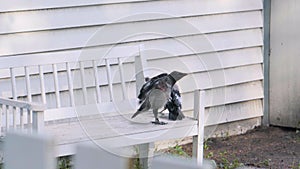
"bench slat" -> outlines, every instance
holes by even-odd
[[[126,90],[124,75],[124,73],[123,64],[121,58],[118,58],[118,63],[120,74],[121,83],[122,89],[122,93],[123,99],[124,101],[127,97]]]
[[[43,66],[41,65],[37,66],[39,67],[39,76],[40,82],[41,94],[43,103],[46,104],[46,100],[45,87],[44,75]]]
[[[71,72],[70,62],[66,62],[67,75],[68,83],[68,89],[69,93],[70,101],[71,106],[74,107],[75,105],[74,95],[73,88],[73,81],[72,77]]]
[[[109,61],[106,57],[105,59],[105,63],[106,67],[107,77],[109,88],[110,101],[113,101],[114,100],[113,95],[113,88],[112,81],[111,76],[112,78],[111,73],[111,68],[109,62]]]
[[[57,108],[61,107],[60,95],[59,90],[58,79],[57,68],[56,64],[52,64],[53,72],[54,82],[55,90],[56,102],[56,106]]]
[[[87,93],[86,85],[85,80],[85,78],[84,65],[83,61],[81,61],[79,62],[80,66],[80,70],[81,82],[83,94],[84,100],[84,104],[88,104]]]
[[[100,103],[101,101],[100,85],[99,78],[98,70],[97,65],[97,61],[95,60],[93,60],[93,68],[95,81],[95,85],[97,98],[97,103]]]
[[[29,71],[29,67],[27,66],[23,69],[25,69],[25,78],[26,84],[27,98],[30,103],[32,101],[31,86],[30,78]]]

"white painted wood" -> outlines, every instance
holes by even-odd
[[[204,138],[204,134],[205,116],[205,91],[201,91],[198,93],[197,91],[196,94],[199,94],[199,108],[196,109],[199,109],[198,116],[198,137],[197,144],[198,142],[197,155],[197,165],[199,166],[203,166],[204,148],[203,150]]]
[[[95,81],[95,85],[97,97],[97,103],[100,103],[101,101],[100,85],[99,78],[97,63],[96,59],[95,61],[94,59],[93,63],[94,77]]]
[[[53,146],[53,141],[49,137],[34,135],[29,135],[21,133],[8,133],[5,139],[4,154],[5,161],[4,166],[7,169],[25,168],[36,169],[51,169],[55,168],[55,162]]]
[[[162,155],[160,156],[156,156],[153,160],[152,168],[155,169],[191,169],[201,169],[202,167],[199,168],[194,160],[189,159],[175,156],[167,155]]]
[[[43,103],[46,104],[46,100],[45,85],[44,75],[43,66],[41,65],[37,66],[39,67],[39,73],[40,87],[42,99]]]
[[[210,89],[227,85],[229,86],[263,79],[261,64],[253,64],[255,65],[244,66],[227,69],[227,68],[205,72],[206,71],[195,72],[191,75],[186,77],[179,82],[180,88],[183,93],[187,92],[191,92],[193,90],[193,86],[197,86],[202,89]],[[61,73],[59,80],[61,84],[60,90],[63,95],[63,91],[68,92],[68,83],[66,79],[65,74]],[[93,71],[91,69],[91,74],[86,74],[86,87],[90,88],[95,86]],[[40,94],[39,85],[39,80],[35,78],[32,78],[32,94]],[[9,85],[3,85],[0,90],[0,92],[8,92],[7,96],[11,96],[10,89]],[[75,89],[81,89],[81,82],[74,79],[71,83],[75,85]],[[48,85],[45,89],[47,93],[54,93],[55,89],[52,85]],[[125,64],[125,72],[133,72],[135,68],[131,67],[127,67]],[[125,81],[127,82],[132,79],[131,74],[126,73],[125,77]],[[21,90],[18,91],[18,96],[26,96],[26,92]],[[114,86],[120,86],[120,82],[119,79],[114,79]],[[173,67],[165,66],[166,71],[171,71]],[[119,89],[114,89],[116,95],[119,92],[123,92]],[[103,80],[101,84],[103,89],[105,84],[106,80]],[[18,81],[20,86],[25,85],[23,81]],[[162,64],[154,64],[150,62],[150,66],[157,65],[158,67]],[[159,73],[158,72],[151,75],[150,77]],[[167,61],[163,60],[162,63],[167,63]],[[48,80],[48,75],[44,77]],[[170,60],[170,64],[174,61]],[[88,72],[88,68],[86,71]],[[199,81],[196,79],[200,79]],[[122,95],[119,96],[122,97]],[[54,102],[55,105],[55,99]]]
[[[29,72],[29,68],[27,65],[25,68],[25,77],[26,83],[27,97],[28,101],[31,102],[32,100],[31,87],[30,76]]]
[[[77,145],[77,149],[75,157],[75,169],[85,169],[87,168],[92,169],[107,168],[124,169],[128,168],[128,159],[125,158],[117,154],[113,154],[113,153],[106,150],[101,147],[94,144],[82,144],[78,146]]]
[[[33,111],[32,114],[32,128],[34,132],[43,133],[44,129],[44,112],[42,111]]]
[[[6,132],[9,130],[10,126],[9,120],[10,114],[9,116],[10,112],[9,114],[10,110],[10,106],[8,105],[6,105],[5,108],[5,115],[6,117],[5,122],[5,126]]]
[[[16,83],[16,78],[14,73],[13,68],[10,68],[11,83],[12,87],[12,95],[14,100],[18,99],[17,98],[17,94]]]
[[[121,56],[125,57],[129,57],[137,54],[138,46],[122,45],[111,48],[113,46],[106,46],[98,48],[94,48],[82,50],[78,50],[63,51],[51,53],[33,54],[24,55],[7,57],[0,57],[0,69],[8,69],[11,67],[19,67],[32,66],[41,65],[54,64],[68,62],[72,63],[72,69],[76,67],[79,68],[77,62],[82,61],[100,60],[103,55],[107,58],[116,58]],[[52,68],[49,68],[48,72],[52,72]],[[103,64],[100,61],[99,65]],[[42,59],[35,59],[40,58]]]
[[[114,22],[118,23],[139,21],[146,20],[157,20],[193,16],[206,16],[214,18],[214,17],[208,15],[212,14],[233,13],[241,11],[245,11],[262,10],[262,5],[260,1],[256,0],[252,2],[241,3],[241,0],[230,0],[225,4],[219,5],[219,0],[208,1],[210,2],[205,1],[187,0],[185,3],[190,5],[182,5],[182,2],[178,1],[153,1],[146,3],[135,3],[117,4],[110,6],[100,5],[84,7],[60,8],[49,10],[35,10],[23,12],[15,12],[0,14],[0,19],[4,21],[4,25],[0,30],[1,33],[5,33],[29,31],[64,28],[98,25],[103,25]],[[256,21],[249,19],[252,17],[248,17],[250,23],[255,23]],[[9,19],[14,18],[14,23],[9,23]],[[114,8],[116,12],[111,13],[110,8]],[[76,19],[72,18],[75,14],[79,17]],[[240,18],[235,20],[238,22],[243,22]],[[26,22],[23,21],[27,18],[32,18]],[[137,17],[136,14],[144,14]],[[213,21],[207,25],[209,25],[217,21]],[[199,8],[193,8],[193,6],[198,6]],[[127,18],[123,16],[132,16]],[[223,22],[219,22],[221,26]],[[206,24],[202,24],[204,28]],[[132,10],[127,10],[128,7]],[[5,26],[8,24],[12,26]],[[153,8],[154,5],[157,8]],[[98,16],[96,17],[90,17],[92,16]]]
[[[24,128],[24,110],[22,107],[20,110],[20,127],[22,131]]]
[[[139,161],[140,166],[144,169],[146,169],[150,168],[150,166],[153,156],[154,156],[155,146],[153,142],[149,143],[147,143],[138,145],[138,149]]]
[[[181,36],[173,35],[178,39],[177,43],[173,38],[164,39],[167,37],[174,36],[162,31],[159,30],[155,31],[161,34],[152,34],[148,35],[146,32],[153,32],[153,29],[147,28],[150,30],[129,29],[129,32],[125,31],[112,32],[111,29],[101,29],[101,37],[100,39],[91,41],[91,37],[93,34],[94,40],[100,33],[94,34],[95,31],[91,34],[84,30],[88,28],[84,28],[82,29],[76,29],[66,32],[62,30],[54,30],[55,34],[47,32],[31,32],[27,33],[6,35],[1,38],[0,45],[4,47],[0,51],[0,55],[11,55],[28,53],[39,52],[45,52],[58,50],[62,50],[86,47],[114,44],[128,35],[137,33],[142,35],[126,39],[122,42],[132,43],[129,45],[136,45],[137,42],[143,40],[153,40],[146,43],[144,43],[146,47],[152,45],[158,45],[158,49],[165,48],[155,40],[165,41],[165,45],[169,43],[177,44],[189,51],[192,50],[183,45],[179,42],[185,42],[196,51],[207,52],[230,49],[230,47],[236,45],[240,48],[251,45],[256,46],[262,46],[261,28],[247,29],[245,30],[231,31],[213,34],[208,34],[205,36],[199,33],[195,35],[185,36]],[[172,44],[170,44],[164,49],[168,51],[174,48]],[[19,42],[23,39],[28,39],[26,44]],[[17,47],[15,50],[10,50],[11,45]],[[86,43],[89,39],[91,43]],[[199,46],[195,45],[196,41]],[[212,43],[213,47],[211,46],[210,42]],[[48,42],[46,43],[40,43],[42,42]],[[208,42],[207,38],[210,39]],[[159,35],[164,34],[166,35]],[[244,38],[237,38],[242,37]]]
[[[55,95],[56,97],[56,106],[57,108],[61,107],[60,95],[59,88],[57,71],[57,67],[56,64],[52,64],[54,80]]]
[[[139,92],[142,87],[142,86],[145,82],[145,74],[143,72],[144,68],[147,67],[145,60],[145,58],[140,57],[145,55],[143,55],[145,49],[143,45],[142,45],[140,46],[139,47],[139,55],[137,56],[135,56],[135,70],[136,86],[136,96],[138,96]]]
[[[44,111],[46,107],[44,106],[46,105],[30,102],[17,100],[13,100],[0,97],[0,103],[4,105],[15,107],[21,108],[25,108],[29,110],[38,111]]]
[[[1,0],[0,3],[2,4],[0,9],[1,12],[14,11],[20,11],[29,10],[42,9],[61,8],[66,8],[70,7],[83,6],[102,5],[109,4],[122,3],[127,2],[131,2],[148,1],[146,0],[83,0],[75,0],[71,2],[67,2],[62,4],[61,1],[57,0],[52,1],[48,2],[44,2],[33,0],[28,1],[28,3],[21,2],[17,0],[10,1],[12,2],[10,3],[8,3],[4,0]],[[19,5],[14,5],[10,4],[13,3]]]
[[[113,88],[112,79],[111,70],[110,66],[109,59],[105,58],[104,61],[105,59],[106,69],[106,73],[108,84],[109,89],[109,93],[110,101],[113,101],[114,99],[113,92]]]
[[[270,38],[270,50],[269,55],[270,67],[268,71],[270,85],[269,89],[269,108],[270,124],[278,126],[283,126],[287,127],[300,128],[299,98],[300,86],[299,88],[300,80],[300,73],[299,75],[300,68],[298,64],[299,62],[299,45],[298,47],[300,37],[298,31],[300,27],[300,23],[298,17],[300,13],[300,5],[299,1],[293,0],[281,1],[275,0],[271,2]]]
[[[80,73],[82,89],[84,101],[84,104],[88,104],[87,91],[85,79],[85,71],[84,64],[81,60],[81,62],[79,62],[80,66]]]
[[[66,62],[67,73],[68,85],[68,89],[70,101],[72,107],[76,106],[75,105],[74,95],[73,88],[73,79],[71,73],[71,71],[70,62]]]
[[[124,101],[127,97],[126,87],[125,84],[124,73],[123,64],[121,58],[118,58],[118,63],[120,75],[121,84],[122,88],[122,93]]]
[[[0,136],[3,136],[4,132],[2,129],[2,127],[4,127],[3,121],[4,123],[3,114],[5,117],[6,106],[2,104],[0,104],[1,108],[0,113]]]
[[[17,121],[17,108],[15,107],[10,108],[12,109],[12,125],[14,129],[16,129]]]

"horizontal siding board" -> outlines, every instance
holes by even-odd
[[[240,103],[231,104],[224,106],[219,106],[213,107],[206,109],[205,114],[206,119],[205,120],[205,125],[207,126],[214,125],[231,122],[241,120],[253,118],[262,116],[263,109],[262,108],[262,102],[261,98],[256,100],[247,101]]]
[[[101,29],[103,26],[100,25],[115,23],[111,25],[105,25],[105,27],[109,27],[109,29],[114,29],[115,27],[125,29],[129,29],[126,27],[141,27],[140,31],[149,25],[154,26],[158,25],[163,27],[169,24],[171,28],[174,23],[171,22],[177,22],[177,25],[181,25],[178,23],[179,21],[186,22],[181,24],[192,24],[196,28],[202,33],[207,33],[211,32],[250,28],[258,27],[262,27],[262,19],[260,16],[262,15],[260,10],[256,11],[243,12],[239,13],[231,13],[210,15],[196,16],[189,16],[185,18],[171,18],[162,20],[158,20],[146,21],[135,23],[120,21],[113,21],[103,22],[106,21],[99,17],[91,17],[91,11],[87,9],[85,15],[81,13],[85,10],[73,10],[69,12],[66,11],[61,14],[63,16],[55,16],[54,15],[52,19],[48,11],[43,17],[37,12],[36,16],[30,16],[31,12],[24,12],[19,14],[20,16],[16,14],[0,14],[0,20],[2,20],[4,26],[0,27],[0,34],[16,33],[27,32],[39,31],[44,30],[81,27],[94,26],[90,29],[86,29],[86,32],[94,32],[95,29]],[[135,22],[138,21],[141,16],[137,18],[133,16],[129,18]],[[154,16],[157,15],[158,19],[161,14],[150,14]],[[74,15],[79,16],[74,20]],[[147,18],[147,14],[143,14],[144,17]],[[168,31],[173,31],[178,29],[170,30]],[[13,17],[13,23],[11,21]],[[29,21],[28,18],[32,18]],[[71,12],[76,12],[74,14]]]
[[[229,104],[258,99],[262,99],[263,98],[263,94],[262,81],[260,80],[258,81],[249,82],[245,83],[236,85],[226,86],[223,87],[206,90],[206,102],[205,104],[207,107],[216,106]],[[193,92],[189,92],[187,93],[183,93],[182,97],[183,103],[183,108],[187,110],[191,110],[193,107]]]
[[[159,50],[151,50],[145,51],[143,57],[146,57],[149,62],[154,66],[167,65],[159,63],[172,59],[178,60],[179,62],[188,66],[188,70],[193,72],[226,68],[259,63],[263,63],[262,49],[259,47],[254,47],[252,48],[246,48],[229,50],[209,53],[186,55],[188,53],[170,53]],[[23,55],[12,57],[0,57],[0,78],[9,77],[9,72],[2,70],[12,67],[19,67],[63,63],[67,61],[74,62],[71,66],[71,68],[78,68],[78,61],[97,59],[101,60],[101,56],[112,57],[126,54],[129,58],[124,61],[127,63],[133,62],[133,58],[130,57],[135,55],[135,49],[129,50],[127,46],[123,49],[125,50],[120,50],[120,47],[111,49],[105,47],[95,48],[88,51],[83,51],[88,53],[83,55],[81,50],[72,50],[56,52],[52,52],[39,54],[35,54]],[[23,70],[18,70],[17,68],[16,73],[17,76],[24,74]],[[36,74],[38,70],[32,67],[30,73],[32,74]],[[58,70],[65,70],[65,66],[58,66]],[[51,69],[46,67],[44,72],[51,72]],[[206,63],[204,68],[203,63]]]
[[[0,12],[7,12],[35,10],[58,8],[65,8],[76,7],[85,6],[100,5],[104,5],[118,3],[135,2],[139,2],[148,1],[150,0],[80,0],[66,1],[63,3],[59,0],[43,1],[33,0],[29,0],[25,2],[23,1],[16,0],[12,0],[9,2],[5,0],[0,0],[1,5],[0,8]]]
[[[119,19],[125,16],[129,16],[134,15],[140,13],[154,13],[167,14],[172,17],[211,14],[231,12],[253,10],[262,9],[262,4],[261,0],[244,1],[242,0],[228,0],[224,2],[217,0],[185,0],[184,2],[180,0],[175,0],[171,1],[165,0],[159,1],[151,1],[139,3],[119,3],[111,5],[102,5],[108,1],[103,1],[101,5],[96,5],[85,7],[87,10],[85,11],[90,11],[90,15],[97,16],[106,22],[111,22]],[[44,2],[22,3],[19,0],[17,3],[7,2],[5,0],[1,0],[0,12],[8,11],[10,7],[8,6],[12,6],[16,8],[26,5],[30,6],[32,11],[24,11],[30,13],[39,13],[38,16],[45,16],[43,13],[48,14],[47,16],[59,18],[64,11],[66,11],[71,14],[74,14],[72,10],[78,11],[78,9],[73,6],[73,8],[63,9],[56,9],[64,6],[65,2],[64,4],[58,1],[55,3],[60,3],[52,10],[33,10],[39,7],[34,8],[34,6],[43,3],[47,3],[51,5],[52,1],[48,2]],[[154,17],[148,16],[152,19],[159,19]],[[83,9],[82,4],[78,7]],[[87,15],[87,13],[83,13],[82,15]],[[89,20],[90,17],[84,18]],[[71,2],[65,4],[71,4]],[[75,15],[79,15],[76,12]],[[76,4],[76,1],[73,3]]]
[[[87,42],[91,37],[85,34],[84,29],[73,32],[65,31],[51,32],[49,35],[49,32],[30,33],[26,33],[18,35],[6,35],[0,39],[0,45],[2,48],[0,50],[0,55],[12,55],[28,53],[41,52],[79,48],[93,46],[114,44],[128,35],[126,31],[120,31],[113,34],[112,32],[105,34],[100,33],[95,36],[87,43]],[[127,43],[132,42],[131,45],[135,45],[136,41],[147,40],[143,42],[146,48],[159,49],[164,50],[173,54],[184,51],[190,52],[184,54],[191,54],[191,48],[197,53],[231,49],[234,48],[240,48],[254,46],[262,46],[262,30],[257,28],[257,29],[242,30],[236,31],[218,33],[203,35],[185,36],[181,37],[165,38],[160,35],[143,35],[134,37],[123,41]],[[23,42],[26,38],[26,43]],[[149,40],[150,38],[154,40]]]

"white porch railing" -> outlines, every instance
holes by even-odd
[[[4,153],[4,165],[5,169],[19,169],[23,168],[38,169],[55,169],[55,159],[53,147],[53,140],[49,137],[36,134],[12,133],[8,133],[5,138]],[[106,151],[94,145],[79,145],[76,152],[75,157],[74,168],[77,169],[105,169],[109,168],[118,169],[128,169],[129,167],[128,159],[119,156]],[[199,169],[196,160],[190,160],[178,157],[158,156],[154,157],[151,168],[154,169]]]

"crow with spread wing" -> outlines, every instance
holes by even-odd
[[[177,71],[174,71],[169,74],[165,73],[161,74],[152,78],[145,83],[142,87],[138,96],[139,102],[141,105],[131,118],[133,118],[137,116],[137,115],[150,109],[152,108],[155,119],[156,120],[151,123],[163,125],[167,123],[163,122],[160,122],[158,118],[158,110],[166,105],[171,96],[172,90],[175,83],[182,78],[187,75],[186,73],[182,73]]]

